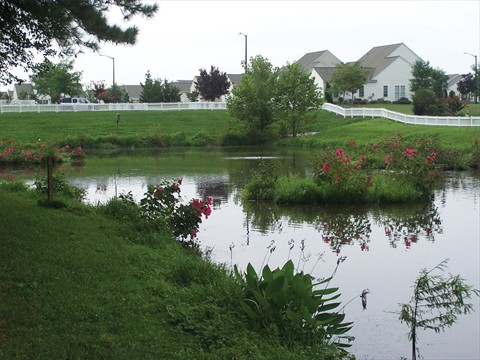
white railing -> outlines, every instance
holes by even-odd
[[[0,105],[0,113],[34,112],[67,112],[90,111],[130,111],[141,110],[145,111],[152,110],[226,110],[226,102],[178,102],[176,103],[119,103],[97,104],[92,103],[88,104],[45,104],[23,105]]]
[[[408,115],[392,111],[382,108],[345,108],[329,103],[322,104],[322,109],[331,112],[335,113],[344,117],[361,117],[382,118],[413,125],[426,125],[449,126],[480,126],[480,116],[461,117],[443,116],[426,116]]]
[[[86,104],[45,104],[23,105],[0,105],[0,113],[35,112],[67,112],[90,111],[136,111],[140,110],[144,111],[153,110],[226,110],[226,102],[178,102],[176,103],[132,103]],[[382,108],[345,108],[329,103],[322,104],[322,109],[346,117],[360,117],[383,118],[407,124],[420,125],[455,126],[480,126],[480,116],[462,117],[422,116],[408,115],[392,111]]]

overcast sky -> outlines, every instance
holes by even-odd
[[[140,32],[137,44],[132,46],[102,44],[101,53],[115,58],[115,79],[118,84],[137,84],[143,82],[148,69],[153,77],[171,81],[190,80],[198,74],[200,68],[210,69],[211,65],[218,67],[220,71],[235,74],[243,73],[241,63],[245,55],[245,39],[239,32],[248,35],[248,56],[263,55],[275,66],[281,66],[298,59],[308,52],[328,50],[344,62],[357,60],[373,47],[398,43],[403,43],[432,66],[444,70],[447,74],[468,72],[474,61],[474,57],[463,53],[480,54],[480,0],[455,1],[396,1],[392,0],[374,1],[329,1],[325,0],[295,1],[201,1],[158,1],[159,10],[153,19],[133,18],[131,22],[139,27]],[[82,81],[85,85],[91,81],[104,80],[109,87],[112,82],[113,60],[88,52],[75,60],[75,70],[83,72]],[[110,14],[109,18],[124,27],[116,14]]]

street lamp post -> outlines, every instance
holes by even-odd
[[[245,61],[244,65],[245,67],[245,71],[247,71],[248,60],[247,55],[247,35],[241,32],[240,31],[239,35],[243,35],[245,39],[245,58],[244,62]]]
[[[475,63],[474,67],[475,75],[474,73],[475,85],[475,104],[477,104],[478,98],[478,74],[477,59],[477,55],[475,55],[468,53],[465,52],[464,54],[472,56],[475,58]]]
[[[111,59],[112,59],[113,63],[113,82],[112,86],[116,85],[115,84],[115,58],[107,55],[99,54],[100,56],[107,57]]]

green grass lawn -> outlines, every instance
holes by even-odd
[[[129,221],[120,221],[108,216],[100,209],[69,201],[64,209],[43,208],[36,203],[39,196],[26,191],[12,192],[13,186],[0,186],[0,359],[126,359],[311,359],[314,353],[323,353],[326,360],[333,350],[319,345],[311,347],[294,343],[288,347],[276,337],[251,325],[239,306],[243,288],[221,266],[215,265],[187,251],[166,231],[144,235]]]
[[[16,144],[35,145],[42,143],[73,146],[80,145],[93,148],[111,145],[118,147],[154,147],[196,145],[206,146],[220,144],[223,137],[241,132],[242,125],[223,110],[194,110],[190,111],[122,111],[120,127],[117,131],[115,120],[116,112],[35,113],[0,114],[0,138],[13,139]],[[447,146],[462,148],[470,148],[480,137],[480,127],[458,127],[407,125],[383,119],[359,118],[343,118],[319,109],[314,121],[301,126],[300,132],[317,132],[315,136],[284,141],[280,143],[302,146],[322,146],[330,144],[340,145],[353,140],[360,144],[375,141],[398,134],[408,137],[438,137]],[[410,105],[397,105],[407,110]]]

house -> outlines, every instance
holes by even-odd
[[[313,77],[318,87],[323,93],[325,92],[326,84],[330,81],[332,73],[336,70],[336,65],[342,61],[329,51],[327,50],[321,50],[323,51],[311,52],[306,54],[294,63],[297,63]]]
[[[171,83],[171,84],[175,86],[179,89],[180,97],[180,101],[183,102],[190,102],[190,100],[187,95],[187,94],[191,92],[191,88],[192,82],[191,80],[178,80]]]
[[[14,84],[14,87],[12,100],[34,100],[35,98],[35,94],[32,83],[23,83],[21,84]]]
[[[452,90],[455,94],[456,95],[461,97],[461,93],[458,90],[457,85],[463,78],[463,76],[459,74],[450,74],[446,76],[448,76],[447,87],[447,94],[451,94],[450,93]]]
[[[123,87],[127,95],[130,102],[136,102],[134,103],[140,102],[140,97],[143,90],[143,87],[139,84],[137,85],[123,85]]]
[[[412,77],[412,68],[415,62],[422,59],[402,43],[375,47],[370,50],[358,60],[362,67],[368,71],[367,83],[355,94],[355,97],[370,100],[382,98],[385,100],[396,101],[402,98],[406,98],[411,99],[410,88],[410,81]]]
[[[421,59],[403,43],[374,47],[361,57],[358,61],[361,65],[368,73],[367,83],[353,96],[360,99],[373,100],[383,98],[384,100],[395,101],[401,98],[411,98],[410,89],[411,71],[413,66],[416,61]],[[328,50],[324,50],[317,52],[309,53],[305,55],[297,61],[303,68],[313,76],[318,87],[323,92],[333,73],[336,69],[336,64],[342,62]]]

